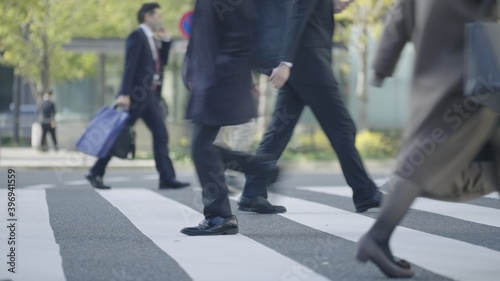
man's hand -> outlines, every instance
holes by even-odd
[[[284,64],[280,64],[277,68],[273,69],[270,79],[272,85],[277,89],[281,89],[288,80],[290,75],[290,67]]]
[[[334,9],[334,13],[340,13],[348,7],[354,0],[342,1],[344,0],[331,0],[333,1]]]
[[[127,111],[129,109],[130,105],[130,100],[129,96],[124,95],[120,95],[116,100],[115,103],[116,105],[125,107]]]
[[[161,27],[156,33],[157,36],[160,40],[168,42],[169,41],[171,41],[171,37],[169,32],[168,31],[165,27]]]

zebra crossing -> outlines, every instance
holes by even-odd
[[[176,191],[160,191],[139,186],[136,182],[126,185],[132,178],[124,176],[111,178],[106,182],[122,183],[126,186],[96,191],[86,186],[84,181],[75,180],[65,182],[64,187],[48,184],[41,184],[17,189],[16,199],[18,204],[17,261],[15,274],[8,272],[6,266],[7,232],[0,233],[0,280],[70,280],[246,280],[250,281],[301,280],[385,280],[384,276],[372,265],[358,264],[354,259],[355,243],[375,221],[377,211],[357,215],[352,207],[351,190],[346,186],[313,186],[297,185],[274,189],[269,196],[271,202],[287,206],[288,212],[277,215],[262,215],[234,211],[240,222],[240,234],[234,236],[188,237],[178,232],[182,227],[196,225],[202,218],[200,188],[192,188]],[[415,269],[417,280],[500,280],[500,199],[494,194],[468,203],[451,203],[422,199],[418,199],[392,239],[394,254],[410,261]],[[0,196],[0,218],[6,218],[6,196]],[[156,180],[155,176],[147,175],[141,180]],[[233,208],[238,196],[232,196]]]

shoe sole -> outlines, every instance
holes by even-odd
[[[265,210],[261,210],[253,208],[247,207],[238,206],[238,210],[248,212],[254,212],[262,214],[272,214],[285,213],[286,211],[287,210],[283,211],[268,210],[270,211]]]
[[[364,206],[360,208],[356,208],[356,213],[363,213],[369,210],[370,209],[376,208],[380,208],[381,207],[379,203],[378,205],[372,204],[374,205]]]
[[[363,213],[369,210],[369,208],[365,208],[361,209],[356,209],[356,213]]]
[[[185,185],[187,186],[173,187],[159,187],[159,190],[178,190],[191,186],[189,185]]]
[[[182,233],[189,236],[208,236],[227,235],[235,235],[239,233],[239,229],[236,227],[237,228],[232,228],[226,229],[222,231],[218,232],[200,232],[182,231],[181,229],[181,233]]]

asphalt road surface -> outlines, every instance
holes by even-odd
[[[158,191],[158,176],[152,170],[112,170],[105,176],[105,182],[113,187],[111,190],[95,191],[83,177],[85,171],[52,169],[40,170],[16,170],[15,210],[8,211],[8,170],[0,170],[0,280],[27,281],[87,280],[92,281],[148,281],[161,280],[232,281],[387,280],[374,265],[358,263],[354,258],[355,243],[372,224],[378,213],[376,209],[363,214],[355,214],[350,191],[341,174],[288,174],[271,190],[270,201],[287,206],[288,212],[280,215],[263,215],[241,212],[236,209],[238,194],[232,195],[233,210],[240,223],[240,234],[232,236],[204,237],[186,237],[178,231],[183,227],[197,225],[202,219],[201,189],[193,174],[180,174],[178,179],[190,181],[194,187],[178,190]],[[452,280],[491,281],[500,280],[500,201],[497,193],[470,202],[458,204],[418,199],[391,240],[394,254],[411,262],[416,274],[414,280]],[[387,175],[373,175],[380,185],[387,179]]]

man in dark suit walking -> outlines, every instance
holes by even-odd
[[[126,45],[125,66],[121,88],[116,103],[127,108],[130,114],[129,125],[133,125],[140,117],[152,133],[154,156],[157,170],[160,176],[159,189],[178,188],[189,186],[189,184],[177,181],[172,161],[169,157],[168,144],[168,134],[163,117],[163,111],[161,107],[158,92],[161,85],[161,76],[163,67],[167,64],[169,51],[171,43],[169,35],[163,26],[159,3],[145,3],[138,12],[139,28],[131,33],[127,39]],[[102,178],[111,156],[97,160],[86,177],[94,188],[109,189],[109,186],[104,185]],[[161,44],[155,39],[155,32]]]
[[[256,112],[251,91],[251,55],[255,16],[253,0],[239,1],[225,0],[215,1],[197,0],[195,8],[193,22],[193,29],[186,58],[187,65],[185,83],[192,93],[187,116],[193,123],[192,156],[203,191],[202,198],[205,218],[198,226],[185,228],[180,231],[187,235],[222,235],[238,233],[238,223],[236,217],[232,215],[225,178],[225,168],[241,171],[250,174],[259,174],[266,179],[277,176],[274,163],[269,163],[267,155],[255,157],[244,153],[230,151],[213,145],[221,127],[246,123],[256,116]]]
[[[280,89],[272,120],[258,149],[257,154],[272,154],[274,162],[278,160],[289,141],[296,125],[305,106],[310,107],[329,140],[337,155],[347,182],[353,191],[353,200],[357,212],[364,212],[371,208],[378,207],[381,201],[381,193],[367,174],[355,146],[356,127],[350,115],[344,104],[332,71],[332,40],[334,28],[333,14],[344,9],[348,3],[337,0],[298,0],[295,15],[289,26],[293,27],[289,34],[285,54],[281,64],[272,71],[271,82],[275,87]],[[274,213],[287,211],[284,207],[274,206],[269,203],[265,205],[256,205],[251,202],[259,198],[261,202],[267,201],[267,180],[258,176],[248,175],[243,193],[238,203],[240,210],[262,213]]]

